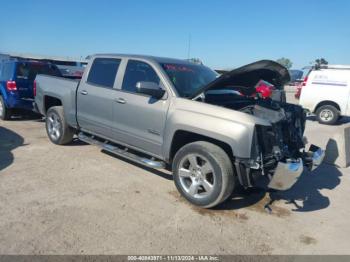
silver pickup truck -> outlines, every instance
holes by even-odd
[[[239,182],[244,188],[253,187],[258,175],[268,178],[268,187],[277,190],[288,190],[297,181],[305,166],[310,169],[316,168],[323,161],[324,151],[313,145],[306,151],[303,134],[306,118],[303,109],[298,106],[255,95],[255,87],[259,81],[264,80],[274,85],[277,92],[281,92],[285,83],[289,81],[288,71],[276,62],[265,60],[250,64],[226,73],[220,76],[209,68],[183,60],[145,56],[129,55],[102,54],[92,56],[80,81],[70,80],[50,76],[38,75],[36,79],[36,90],[35,105],[40,113],[46,116],[46,128],[49,139],[54,143],[61,145],[70,143],[75,135],[81,140],[98,146],[107,151],[152,168],[167,168],[172,170],[175,184],[179,192],[192,204],[206,208],[215,206],[226,200]]]

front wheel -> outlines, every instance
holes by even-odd
[[[181,148],[175,155],[173,163],[173,172],[175,185],[182,196],[186,198],[192,204],[205,208],[214,207],[227,199],[232,193],[234,186],[233,166],[231,160],[223,149],[216,145],[205,141],[200,141],[188,144]]]
[[[69,127],[65,120],[62,106],[56,106],[49,108],[46,115],[46,129],[49,139],[55,144],[62,145],[70,143],[73,139],[74,133],[73,128]]]
[[[319,123],[324,124],[331,125],[335,124],[338,120],[340,115],[339,110],[335,107],[331,105],[326,105],[319,107],[316,111],[316,116]]]

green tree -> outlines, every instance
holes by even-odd
[[[282,65],[288,69],[290,69],[291,68],[293,64],[290,59],[282,57],[282,58],[277,59],[276,62]]]
[[[323,58],[320,58],[315,60],[316,65],[320,66],[323,65],[328,65],[328,61],[327,60]]]

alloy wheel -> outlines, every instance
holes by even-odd
[[[206,197],[212,193],[216,182],[214,170],[213,166],[210,163],[204,156],[197,154],[189,154],[184,157],[180,162],[178,173],[179,175],[180,184],[184,191],[190,196],[198,199]]]
[[[52,113],[52,114],[49,115],[47,121],[48,125],[48,133],[50,137],[54,140],[58,140],[59,139],[61,135],[61,131],[62,127],[61,122],[58,116],[57,115]]]

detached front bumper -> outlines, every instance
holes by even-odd
[[[285,162],[279,162],[272,177],[268,186],[269,188],[279,190],[287,190],[291,188],[297,181],[303,172],[304,166],[308,167],[311,171],[315,170],[322,162],[324,158],[325,154],[324,150],[316,146],[311,145],[309,150],[304,157],[296,160],[288,160]]]
[[[298,160],[294,161],[286,162],[288,163],[280,162],[278,163],[273,176],[268,186],[270,188],[278,190],[287,190],[291,188],[297,181],[302,173],[304,168],[303,161],[300,157]]]

